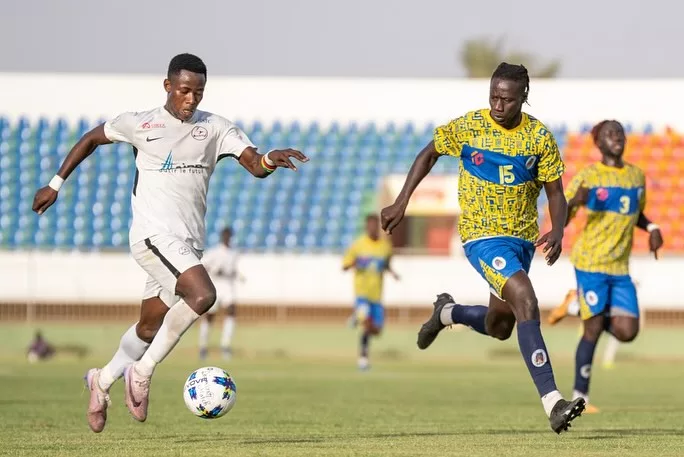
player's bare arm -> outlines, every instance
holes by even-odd
[[[98,146],[113,143],[105,136],[103,123],[88,132],[75,144],[66,157],[56,175],[63,180],[66,180],[76,167],[95,150]],[[39,214],[43,214],[56,201],[59,191],[49,185],[38,190],[35,195],[32,207],[33,211]]]
[[[645,231],[649,232],[649,247],[650,251],[654,253],[655,258],[658,259],[658,250],[662,247],[664,242],[662,236],[662,234],[658,226],[645,216],[644,212],[640,212],[637,222],[636,226],[641,229]]]
[[[578,209],[583,206],[586,206],[588,199],[589,189],[585,187],[580,186],[575,194],[567,203],[568,208],[567,211],[567,215],[565,223],[565,227],[569,224],[576,214]]]
[[[342,270],[346,272],[354,268],[354,263],[349,263],[351,264],[347,264],[343,265]]]
[[[408,175],[400,193],[393,204],[385,208],[381,212],[381,224],[382,228],[387,234],[391,234],[392,230],[400,223],[403,217],[411,196],[419,184],[429,173],[440,156],[435,147],[434,141],[430,141],[417,156],[409,171]]]
[[[255,148],[249,147],[242,152],[239,159],[239,163],[253,175],[258,178],[265,178],[274,172],[276,168],[288,168],[297,172],[297,168],[290,158],[294,158],[303,163],[308,162],[309,159],[302,152],[293,149],[275,150],[271,151],[266,154],[259,154]]]
[[[400,281],[400,277],[398,274],[395,270],[393,270],[391,263],[391,256],[387,261],[385,270],[392,275],[393,278],[398,281],[399,279]]]
[[[544,245],[543,251],[546,255],[545,259],[548,265],[552,265],[556,262],[560,255],[562,250],[562,241],[565,227],[568,216],[568,205],[563,190],[562,181],[560,178],[553,181],[544,183],[544,188],[547,195],[552,225],[551,230],[539,238],[535,244],[537,246]]]

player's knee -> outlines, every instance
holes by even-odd
[[[593,343],[597,343],[605,327],[604,317],[600,316],[595,316],[583,321],[583,330],[582,339],[589,342]]]
[[[517,321],[522,322],[530,320],[539,320],[539,312],[538,301],[534,292],[520,294],[509,301]]]
[[[188,303],[197,313],[201,315],[205,313],[213,306],[216,301],[216,292],[214,288],[207,288],[207,289],[197,294],[192,300],[192,304]]]
[[[585,328],[582,334],[582,339],[583,339],[588,342],[593,343],[597,343],[602,332],[602,329],[597,331],[585,327]]]
[[[499,340],[504,341],[510,338],[512,334],[514,325],[507,322],[503,322],[497,324],[491,329],[493,333],[492,332],[491,336]]]
[[[139,321],[136,327],[136,333],[138,337],[143,341],[147,343],[151,343],[156,335],[158,331],[161,326],[161,322],[151,322]]]
[[[625,326],[615,327],[611,329],[611,333],[620,341],[625,343],[633,341],[637,337],[639,330],[638,324],[637,326]]]
[[[500,319],[495,319],[490,322],[487,322],[487,331],[490,336],[499,340],[503,341],[508,339],[512,334],[515,323],[515,319],[499,318]]]
[[[367,319],[364,324],[364,331],[371,335],[376,335],[380,333],[380,330],[374,323],[371,319]]]

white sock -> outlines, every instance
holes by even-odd
[[[620,345],[620,341],[612,335],[609,335],[609,339],[606,347],[604,351],[603,360],[603,364],[609,364],[614,363],[617,351]]]
[[[139,360],[150,345],[138,337],[136,331],[137,322],[127,330],[121,338],[119,348],[109,363],[103,367],[100,373],[98,385],[105,391],[108,391],[112,384],[118,379],[123,376],[124,369],[130,364]]]
[[[573,390],[573,400],[577,399],[578,398],[582,398],[584,399],[586,404],[590,403],[589,402],[589,399],[588,394],[585,394],[580,392],[576,390]]]
[[[210,325],[209,320],[205,318],[200,321],[199,328],[199,346],[200,350],[208,348],[208,341],[210,329]]]
[[[542,404],[547,416],[550,417],[551,411],[558,401],[563,399],[563,398],[560,392],[556,390],[550,392],[542,397],[541,398]]]
[[[580,307],[579,300],[575,299],[568,305],[568,309],[567,314],[570,316],[579,316],[580,312]]]
[[[452,309],[454,305],[455,304],[451,303],[446,305],[442,308],[442,309],[440,313],[440,320],[442,324],[447,326],[455,324],[454,323],[452,317]]]
[[[186,331],[200,316],[182,299],[168,311],[160,328],[152,343],[140,360],[134,367],[139,374],[143,376],[151,376],[155,368],[172,350]]]
[[[231,344],[234,331],[235,327],[235,318],[232,316],[227,316],[224,321],[223,326],[220,343],[221,348],[224,349],[229,348]]]

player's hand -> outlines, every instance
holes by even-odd
[[[404,216],[406,208],[406,205],[399,202],[395,202],[395,203],[385,208],[381,212],[381,227],[387,234],[391,234],[393,229],[400,223]]]
[[[303,153],[297,150],[291,149],[285,149],[283,150],[273,150],[268,153],[268,158],[275,163],[275,167],[288,168],[296,172],[297,168],[294,164],[289,158],[294,158],[301,162],[307,162],[310,160]]]
[[[45,186],[37,191],[35,195],[32,207],[33,211],[40,215],[44,213],[48,208],[54,204],[58,196],[58,192],[48,186]]]
[[[548,265],[553,265],[558,259],[562,251],[563,230],[552,230],[540,237],[535,244],[535,248],[544,244],[543,252],[546,254],[545,258]]]
[[[659,229],[655,229],[650,232],[649,237],[649,246],[651,253],[652,251],[656,260],[658,259],[658,251],[663,245],[663,240],[662,235]]]

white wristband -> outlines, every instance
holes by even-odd
[[[48,185],[49,187],[58,192],[64,182],[64,179],[57,175],[55,175],[51,180]]]
[[[653,223],[649,223],[647,226],[646,230],[650,233],[655,230],[659,230],[659,226],[657,224]]]
[[[269,158],[270,150],[268,154],[267,152],[264,157],[264,159],[265,163],[272,167],[276,165],[275,162],[274,162]]]

